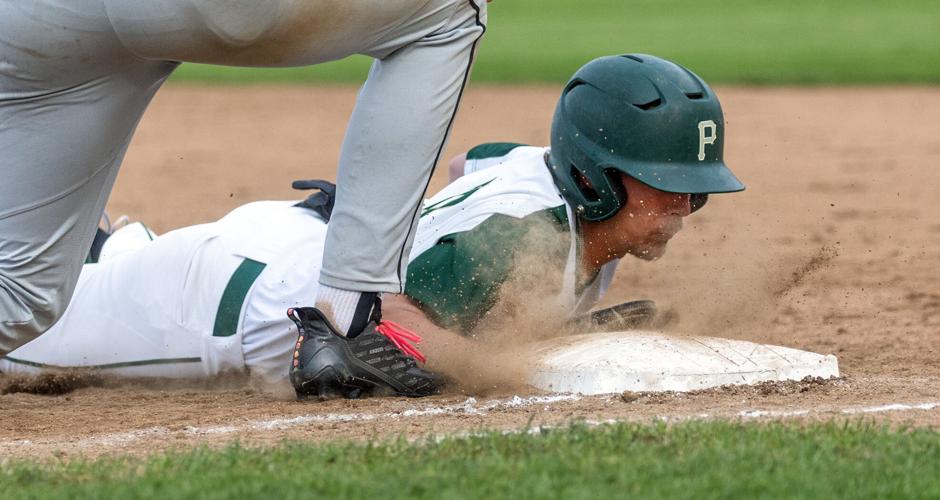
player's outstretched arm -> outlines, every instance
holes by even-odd
[[[510,344],[503,344],[497,349],[495,345],[470,339],[453,331],[442,328],[431,322],[422,310],[406,295],[386,295],[383,299],[383,315],[388,319],[420,332],[423,337],[421,348],[427,356],[428,362],[427,368],[446,377],[448,386],[471,391],[489,391],[495,388],[518,387],[528,379],[532,365],[523,361],[529,358],[527,348],[514,347]]]
[[[467,83],[477,43],[485,31],[486,11],[475,0],[460,4],[443,28],[386,55],[380,52],[358,97],[342,147],[337,178],[337,202],[331,218],[319,282],[329,287],[343,290],[399,293],[404,289],[407,260],[422,202],[434,167],[439,161],[461,97]]]
[[[465,168],[467,153],[465,152],[451,158],[449,165],[449,182],[452,182],[463,176],[465,172]]]
[[[440,327],[433,323],[421,309],[404,294],[396,295],[386,294],[383,298],[383,318],[396,322],[411,330],[421,333],[423,340],[420,347],[427,357],[429,370],[446,374],[454,378],[457,374],[449,373],[455,366],[459,366],[458,359],[477,347],[473,342],[457,333]]]

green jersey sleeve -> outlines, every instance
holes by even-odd
[[[432,321],[442,327],[468,333],[498,300],[500,288],[512,275],[516,261],[522,252],[559,253],[563,264],[568,240],[567,218],[563,206],[533,213],[521,219],[496,213],[471,230],[448,235],[438,240],[437,244],[421,254],[409,264],[405,293],[419,305]],[[560,243],[556,248],[532,248],[533,239],[545,240],[531,235],[552,232]]]
[[[476,146],[467,151],[466,160],[480,160],[505,156],[518,147],[526,146],[524,144],[508,142],[495,142],[491,143],[484,143]]]

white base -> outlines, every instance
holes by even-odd
[[[540,349],[539,366],[529,382],[537,388],[556,393],[602,394],[628,391],[639,392],[690,391],[728,385],[749,385],[769,381],[801,380],[806,377],[830,378],[840,376],[836,356],[818,354],[794,349],[735,340],[706,337],[671,337],[657,332],[628,331],[580,335],[566,339],[563,344]]]

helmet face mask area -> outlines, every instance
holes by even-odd
[[[586,220],[599,221],[612,217],[626,202],[627,195],[619,179],[620,172],[661,191],[693,194],[693,209],[701,208],[708,193],[739,192],[745,188],[723,162],[724,126],[720,103],[711,88],[695,74],[676,64],[647,54],[603,57],[590,62],[577,71],[565,87],[556,109],[552,125],[550,164],[553,177],[562,194],[580,216]]]

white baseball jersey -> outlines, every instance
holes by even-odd
[[[317,213],[286,200],[245,204],[216,222],[179,229],[101,263],[85,265],[73,300],[62,319],[48,332],[0,360],[0,371],[30,372],[59,367],[94,367],[123,376],[196,377],[246,370],[276,391],[289,391],[288,366],[297,331],[284,313],[288,307],[305,305],[316,294],[327,224]],[[510,277],[517,252],[545,251],[518,245],[536,221],[548,222],[562,239],[565,248],[554,272],[564,273],[564,285],[555,297],[532,297],[536,300],[553,300],[573,314],[587,311],[607,288],[617,263],[608,264],[590,283],[576,283],[578,241],[570,210],[558,193],[543,159],[546,148],[487,145],[471,149],[465,175],[425,202],[410,260],[406,293],[422,307],[436,324],[466,332],[493,305],[501,285]]]

